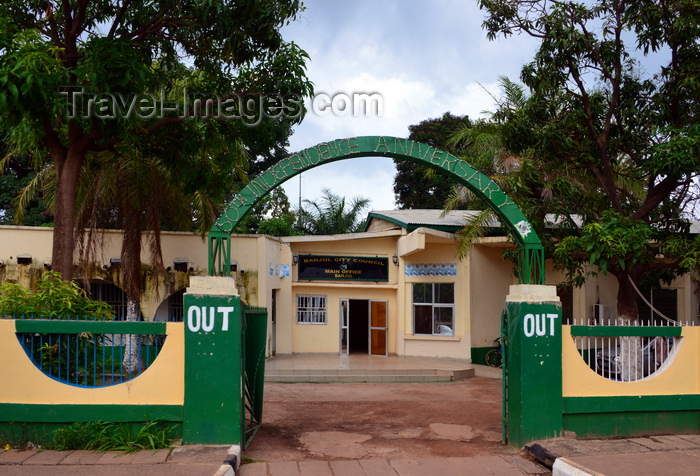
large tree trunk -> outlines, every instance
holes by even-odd
[[[621,371],[621,381],[634,381],[643,378],[643,368],[642,349],[643,343],[641,337],[626,336],[620,338],[619,359]],[[630,326],[638,322],[638,315],[637,294],[629,278],[629,274],[622,273],[617,276],[618,280],[618,313],[617,324],[623,326]]]
[[[141,336],[134,334],[127,334],[124,344],[124,353],[122,363],[123,371],[132,376],[138,375],[141,366],[140,353]],[[139,314],[140,306],[138,300],[127,299],[127,306],[126,320],[130,322],[135,322],[139,320]]]
[[[126,293],[127,299],[127,313],[126,320],[135,322],[139,320],[141,288],[141,240],[142,236],[141,227],[141,212],[135,207],[126,203],[123,207],[122,223],[124,231],[121,256],[121,274],[122,286]],[[124,358],[122,363],[124,370],[133,375],[138,373],[141,364],[139,354],[141,336],[130,334],[125,344]]]
[[[84,160],[84,153],[69,149],[64,158],[54,156],[54,163],[56,171],[56,182],[54,216],[54,225],[52,259],[52,270],[60,272],[64,280],[71,280],[73,276],[73,262],[75,245],[74,236],[76,191],[81,168]]]

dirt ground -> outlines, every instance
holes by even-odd
[[[518,454],[518,449],[501,445],[501,383],[499,379],[475,377],[464,381],[447,383],[385,384],[265,384],[263,425],[248,448],[243,453],[243,457],[271,462],[313,459],[355,459],[377,457],[389,458],[418,457],[462,457],[485,455]]]

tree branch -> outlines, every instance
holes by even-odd
[[[132,1],[133,0],[125,0],[116,15],[109,30],[108,37],[112,37],[115,33],[117,29],[120,25],[122,20]]]

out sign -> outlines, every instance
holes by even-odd
[[[232,306],[192,306],[188,307],[187,320],[188,329],[192,332],[198,332],[201,330],[206,333],[213,331],[218,317],[221,316],[221,331],[228,331],[229,327],[229,314],[236,309]]]
[[[531,314],[531,313],[524,316],[523,330],[526,337],[541,336],[547,336],[545,335],[554,336],[555,334],[555,320],[560,316],[556,313],[540,314]]]

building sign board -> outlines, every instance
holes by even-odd
[[[388,281],[388,257],[360,257],[334,256],[300,255],[298,262],[298,280],[342,280],[365,281]]]

